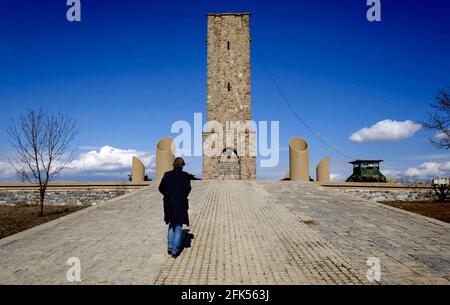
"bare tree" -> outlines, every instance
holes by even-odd
[[[32,110],[28,110],[26,114],[20,116],[16,119],[12,120],[7,132],[9,136],[9,141],[14,148],[16,153],[15,158],[9,160],[10,164],[16,171],[17,175],[21,181],[28,181],[39,185],[40,202],[39,203],[38,216],[44,216],[44,201],[48,183],[73,161],[76,156],[76,148],[73,144],[75,137],[77,133],[74,121],[67,116],[60,113],[48,115],[41,110],[37,111]]]
[[[450,192],[450,185],[446,184],[434,184],[433,182],[432,187],[440,202],[445,202]]]
[[[442,148],[449,149],[450,147],[450,86],[445,89],[439,89],[436,95],[435,103],[431,105],[433,108],[438,110],[438,113],[430,114],[428,121],[423,123],[423,127],[436,131],[436,135],[434,137],[430,138],[430,142],[438,148]]]

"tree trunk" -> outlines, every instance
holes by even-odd
[[[41,190],[40,193],[40,195],[39,210],[38,214],[40,217],[44,216],[44,203],[45,195],[45,191]]]

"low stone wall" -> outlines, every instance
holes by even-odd
[[[430,185],[416,185],[394,184],[370,183],[323,183],[321,186],[332,188],[342,192],[348,193],[366,199],[377,202],[390,201],[432,201],[438,199]]]
[[[150,183],[137,184],[125,183],[106,183],[54,183],[49,186],[46,193],[45,204],[52,205],[94,205],[125,194],[145,186]],[[0,185],[0,205],[38,204],[39,200],[39,192],[36,185],[25,183],[4,183]]]
[[[369,200],[378,202],[389,201],[432,201],[437,199],[433,191],[403,190],[339,190],[347,193],[352,194]]]
[[[45,204],[54,205],[89,205],[99,203],[125,194],[131,191],[126,189],[122,190],[102,190],[96,189],[92,190],[88,189],[80,189],[78,190],[52,191],[46,191]],[[39,200],[39,191],[21,190],[19,191],[0,191],[0,205],[38,204]]]

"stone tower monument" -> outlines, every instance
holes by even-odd
[[[256,178],[256,169],[255,136],[254,129],[248,125],[251,120],[250,58],[250,31],[249,27],[250,13],[224,13],[222,14],[208,14],[207,21],[208,25],[207,46],[207,122],[219,122],[223,127],[223,133],[218,132],[213,127],[203,132],[204,145],[203,150],[203,179],[216,179],[245,180]],[[216,150],[214,154],[205,154],[206,139],[214,134],[223,140],[223,145],[219,147],[209,147]],[[234,129],[239,124],[245,128]]]

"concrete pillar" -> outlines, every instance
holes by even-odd
[[[132,181],[133,183],[137,183],[144,182],[145,170],[144,164],[143,163],[137,156],[133,156],[132,159]]]
[[[156,151],[156,180],[161,180],[165,172],[169,171],[173,169],[173,164],[175,157],[172,151],[172,147],[173,139],[168,137],[159,140],[157,144]]]
[[[330,182],[330,164],[329,157],[326,157],[321,160],[316,168],[316,180],[319,182]]]
[[[305,139],[296,137],[290,138],[289,145],[290,169],[290,181],[302,181],[309,182],[309,157],[308,144]]]

